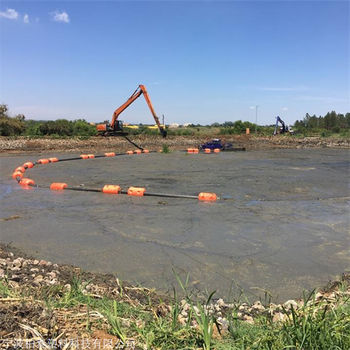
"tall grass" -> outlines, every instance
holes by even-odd
[[[271,314],[267,311],[254,317],[254,324],[249,324],[239,318],[237,308],[226,310],[226,315],[229,325],[228,330],[220,331],[220,327],[211,311],[210,305],[213,301],[214,292],[210,293],[207,298],[203,300],[189,292],[189,275],[182,282],[178,275],[174,272],[189,309],[187,322],[180,322],[179,317],[182,313],[184,304],[180,301],[175,289],[170,308],[166,308],[169,312],[158,314],[157,309],[163,302],[156,304],[150,299],[145,304],[131,305],[124,301],[105,297],[101,299],[92,297],[85,292],[86,284],[79,279],[73,279],[70,290],[60,286],[53,286],[42,292],[36,294],[36,298],[41,301],[48,311],[85,306],[87,310],[85,332],[91,332],[99,326],[91,323],[90,314],[97,311],[104,316],[109,325],[109,332],[115,335],[123,341],[128,338],[136,338],[138,347],[145,349],[167,349],[241,350],[245,349],[274,350],[288,349],[301,350],[331,350],[350,349],[350,294],[345,292],[348,287],[345,283],[340,288],[344,293],[334,294],[334,300],[330,303],[317,297],[316,290],[309,293],[304,293],[303,299],[298,308],[283,308],[279,311],[284,317],[284,322],[273,322]],[[21,295],[4,279],[0,279],[0,297],[5,298]],[[244,295],[234,305],[246,302]]]

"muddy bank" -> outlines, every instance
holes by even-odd
[[[86,141],[78,138],[66,139],[52,139],[48,138],[34,139],[23,137],[14,138],[0,137],[0,152],[9,151],[30,151],[34,152],[49,151],[79,152],[88,151],[101,151],[116,150],[123,151],[135,148],[130,143],[123,138],[119,137],[92,137]],[[225,142],[232,142],[235,147],[244,147],[248,149],[294,148],[350,148],[350,140],[339,138],[329,138],[309,137],[303,138],[287,136],[265,137],[262,136],[256,137],[248,135],[240,135],[238,136],[218,136]],[[211,136],[192,137],[174,136],[170,136],[164,139],[160,136],[154,136],[138,135],[140,136],[129,136],[134,142],[144,148],[148,148],[152,150],[157,150],[164,145],[168,145],[172,149],[177,150],[197,146],[211,140]]]

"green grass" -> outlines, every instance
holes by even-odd
[[[164,303],[160,301],[154,306],[154,299],[149,298],[145,305],[133,306],[124,301],[110,298],[96,298],[84,292],[88,282],[83,283],[80,279],[74,279],[71,283],[71,290],[58,286],[43,287],[36,295],[36,299],[41,300],[48,312],[55,310],[85,306],[88,311],[86,317],[86,332],[92,332],[99,324],[92,324],[89,315],[96,310],[104,316],[109,325],[109,333],[115,335],[123,341],[127,338],[136,338],[138,346],[145,349],[214,349],[241,350],[245,349],[268,350],[292,349],[299,350],[350,349],[350,308],[349,295],[336,296],[333,304],[337,307],[332,307],[324,301],[315,300],[316,291],[304,295],[303,303],[296,311],[293,307],[289,311],[284,309],[280,312],[286,316],[286,321],[278,323],[272,322],[272,317],[267,313],[254,318],[254,324],[249,324],[237,318],[237,309],[231,309],[226,317],[229,322],[228,330],[214,335],[214,331],[218,326],[215,319],[208,311],[208,306],[211,302],[214,295],[213,291],[204,301],[188,292],[189,278],[183,281],[175,274],[182,292],[190,308],[188,313],[190,320],[185,323],[179,323],[179,316],[184,309],[175,290],[171,303],[171,308],[169,312],[161,315],[155,310]],[[9,285],[6,279],[1,279],[0,284],[0,297],[5,298],[21,295]],[[243,295],[240,300],[234,303],[246,302]],[[24,301],[27,296],[27,292],[23,290]],[[341,288],[345,291],[347,287],[345,283]],[[191,326],[195,320],[197,327]]]
[[[167,145],[163,145],[162,149],[162,153],[169,154],[171,152],[169,146]]]
[[[16,297],[17,295],[10,286],[7,280],[7,278],[3,278],[5,279],[0,280],[0,296],[1,298],[5,298]]]

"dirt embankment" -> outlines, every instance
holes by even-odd
[[[13,138],[5,137],[0,137],[0,152],[6,152],[31,151],[35,152],[48,151],[78,152],[91,151],[89,152],[114,150],[123,151],[136,148],[122,137],[92,137],[86,140],[77,138],[67,139],[54,139],[48,138],[36,139],[32,139],[24,137]],[[323,148],[327,147],[334,148],[350,148],[350,139],[309,137],[302,138],[287,136],[266,137],[262,136],[257,137],[249,135],[240,135],[238,136],[224,136],[220,137],[223,142],[232,142],[234,147],[244,147],[248,149],[290,148]],[[157,150],[164,145],[168,145],[171,149],[176,150],[199,146],[205,142],[210,141],[210,137],[197,136],[195,137],[171,136],[165,139],[159,136],[152,136],[141,135],[137,136],[130,136],[131,140],[142,147],[152,150]]]
[[[142,342],[133,328],[145,328],[152,318],[174,318],[174,305],[169,297],[157,294],[154,290],[138,287],[119,281],[117,276],[89,273],[73,266],[52,264],[51,262],[29,258],[13,248],[0,244],[0,349],[13,345],[16,339],[24,339],[29,342],[40,341],[44,348],[49,349],[48,344],[54,349],[77,349],[73,345],[59,342],[64,339],[85,341],[97,340],[103,342],[111,341],[115,343],[120,340],[113,333],[122,334],[120,326],[129,329],[129,345],[122,348],[127,349],[138,349]],[[289,300],[282,304],[277,305],[267,301],[264,305],[259,301],[250,304],[240,302],[226,303],[221,298],[206,305],[210,315],[214,316],[221,335],[228,331],[229,323],[229,315],[235,314],[236,319],[253,325],[258,316],[268,317],[273,323],[284,322],[291,317],[293,310],[305,310],[305,300]],[[342,281],[330,284],[326,289],[315,294],[310,302],[314,310],[333,309],[350,295],[349,275],[343,275]],[[195,318],[191,318],[191,312],[199,312],[186,298],[177,304],[176,322],[184,326],[189,323],[195,332],[199,325]],[[120,323],[116,317],[111,317],[104,306],[108,304],[108,300],[118,302],[127,313],[118,315]],[[100,346],[99,349],[112,349],[112,347]],[[55,344],[48,343],[54,339],[56,340]],[[96,304],[92,300],[101,300]],[[128,340],[123,339],[126,346]]]

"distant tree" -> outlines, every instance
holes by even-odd
[[[324,125],[327,130],[331,130],[332,128],[336,126],[337,119],[337,115],[335,111],[331,111],[333,112],[328,112],[324,118]]]
[[[230,121],[225,121],[222,125],[223,127],[228,128],[235,126],[234,125],[234,123]]]
[[[350,128],[350,113],[346,113],[345,115],[345,119],[347,124],[347,127]]]
[[[346,128],[347,126],[347,122],[345,117],[344,114],[337,114],[337,119],[336,126],[338,126],[340,128]]]
[[[25,120],[25,116],[23,114],[19,114],[15,116],[15,118],[21,121],[24,121]]]
[[[8,106],[5,104],[0,104],[0,118],[8,117],[7,113],[8,111]]]
[[[65,119],[59,119],[55,121],[51,121],[41,124],[40,128],[40,132],[44,135],[51,135],[68,136],[72,136],[73,134],[73,123]]]
[[[308,129],[314,129],[318,127],[318,119],[316,115],[311,116],[313,117],[309,117],[308,122]]]
[[[295,121],[294,125],[296,129],[301,129],[305,128],[305,125],[303,120],[296,120],[296,123]]]
[[[5,104],[1,104],[0,107],[0,135],[3,136],[10,136],[21,135],[25,130],[25,123],[23,122],[24,118],[12,118],[8,116],[8,106]]]
[[[310,117],[309,113],[306,113],[306,114],[303,120],[304,124],[305,127],[308,128],[309,128]]]
[[[325,125],[324,127],[324,118],[321,116],[319,116],[318,121],[318,126],[320,129],[324,129]]]

